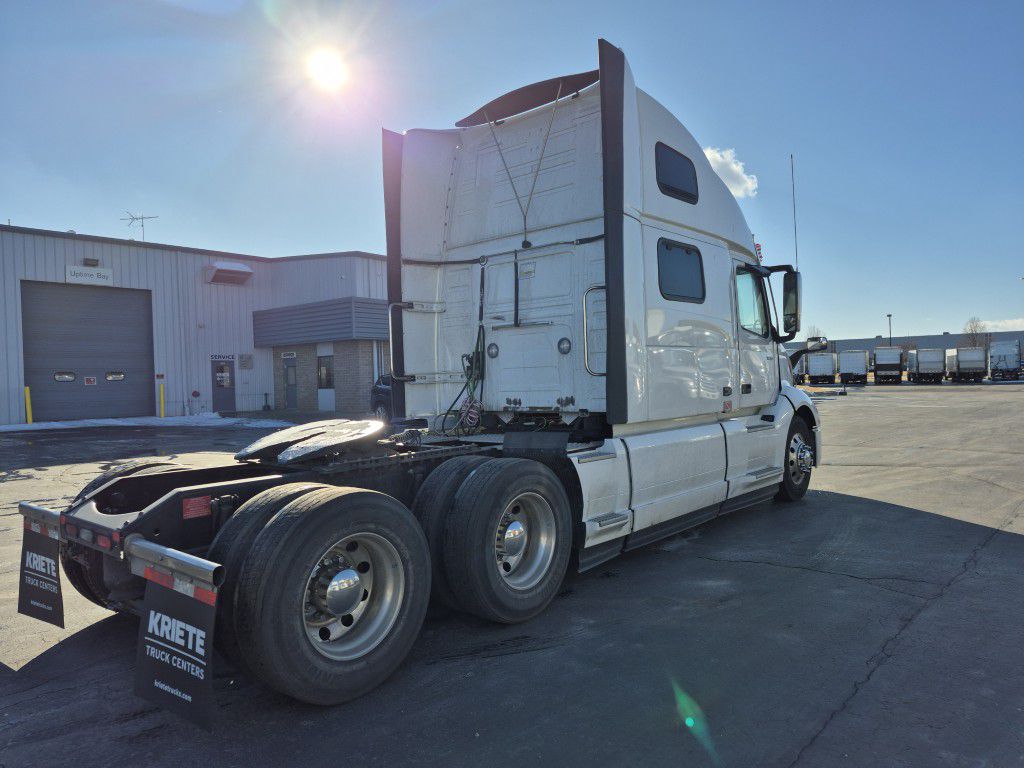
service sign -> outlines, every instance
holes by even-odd
[[[59,570],[59,542],[57,529],[25,520],[24,525],[19,590],[18,613],[64,628],[63,608]]]
[[[114,285],[113,270],[109,268],[93,267],[86,267],[74,265],[66,265],[66,283],[73,284],[78,284],[112,286]]]
[[[207,602],[150,580],[147,584],[140,626],[134,690],[136,694],[208,729],[212,727],[214,704],[212,680],[213,635],[215,615],[215,598]]]

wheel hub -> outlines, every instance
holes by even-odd
[[[336,616],[342,616],[351,613],[358,605],[362,598],[363,587],[358,572],[352,568],[346,568],[337,573],[327,584],[324,603],[328,611]]]
[[[813,468],[813,449],[803,438],[800,433],[793,435],[788,448],[788,471],[793,482],[798,485],[803,482],[804,478],[809,475]]]
[[[397,617],[405,587],[404,572],[400,557],[394,546],[381,536],[368,533],[345,538],[330,547],[321,557],[310,573],[303,601],[303,618],[307,636],[316,650],[329,658],[343,661],[359,658],[382,641]]]
[[[518,520],[514,520],[507,527],[505,531],[503,544],[506,555],[511,558],[517,558],[521,556],[526,547],[528,539],[528,531],[525,525]]]
[[[509,503],[500,518],[495,532],[494,555],[499,575],[513,589],[525,590],[532,587],[543,578],[554,556],[555,542],[555,529],[554,514],[549,503],[537,493],[528,492],[518,496]]]

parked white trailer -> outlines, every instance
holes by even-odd
[[[909,350],[907,358],[907,377],[909,382],[928,382],[937,383],[943,380],[945,373],[945,350],[932,348],[924,349]]]
[[[869,355],[868,350],[845,350],[838,353],[838,364],[840,381],[845,384],[866,384],[868,372],[870,368]]]
[[[946,350],[946,364],[947,378],[956,382],[968,381],[979,382],[983,380],[987,372],[987,356],[985,347],[968,346]]]
[[[874,351],[874,378],[875,384],[890,383],[898,384],[902,382],[903,360],[903,350],[899,347],[876,347]]]
[[[46,546],[61,546],[73,585],[96,603],[118,610],[140,607],[148,575],[198,602],[228,657],[286,695],[318,704],[343,702],[377,686],[402,662],[419,633],[429,598],[496,623],[522,623],[541,612],[557,593],[569,566],[585,570],[636,547],[766,499],[801,499],[820,456],[820,418],[809,396],[794,386],[782,345],[800,329],[800,279],[790,266],[762,267],[740,207],[685,126],[635,84],[622,51],[601,40],[598,69],[529,85],[497,98],[448,129],[384,133],[383,160],[393,381],[392,412],[406,419],[386,434],[380,421],[304,424],[261,439],[219,467],[141,466],[111,470],[62,512],[24,503],[20,509]],[[768,280],[782,272],[781,324],[769,301]],[[154,696],[152,679],[135,685]]]
[[[991,379],[1015,380],[1020,378],[1021,370],[1021,353],[1019,340],[1013,340],[992,342],[989,347],[989,367]]]
[[[808,378],[811,384],[834,384],[837,370],[836,354],[822,351],[809,353],[806,357],[807,361],[807,370]]]

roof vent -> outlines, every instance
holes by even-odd
[[[252,268],[244,263],[221,261],[216,261],[205,268],[205,275],[207,283],[241,285],[247,283],[253,274]]]

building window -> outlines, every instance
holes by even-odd
[[[658,270],[659,288],[663,297],[669,300],[702,303],[705,298],[705,286],[701,254],[696,248],[666,239],[658,239]]]
[[[656,146],[656,176],[659,187],[662,193],[691,204],[696,204],[698,200],[698,190],[696,170],[693,163],[690,159],[660,141]]]
[[[737,298],[737,309],[740,326],[746,330],[761,337],[767,337],[769,329],[768,323],[767,306],[763,282],[759,276],[746,268],[738,268],[736,276]]]
[[[333,356],[318,356],[317,361],[317,367],[318,389],[334,389],[333,367],[334,357]]]

